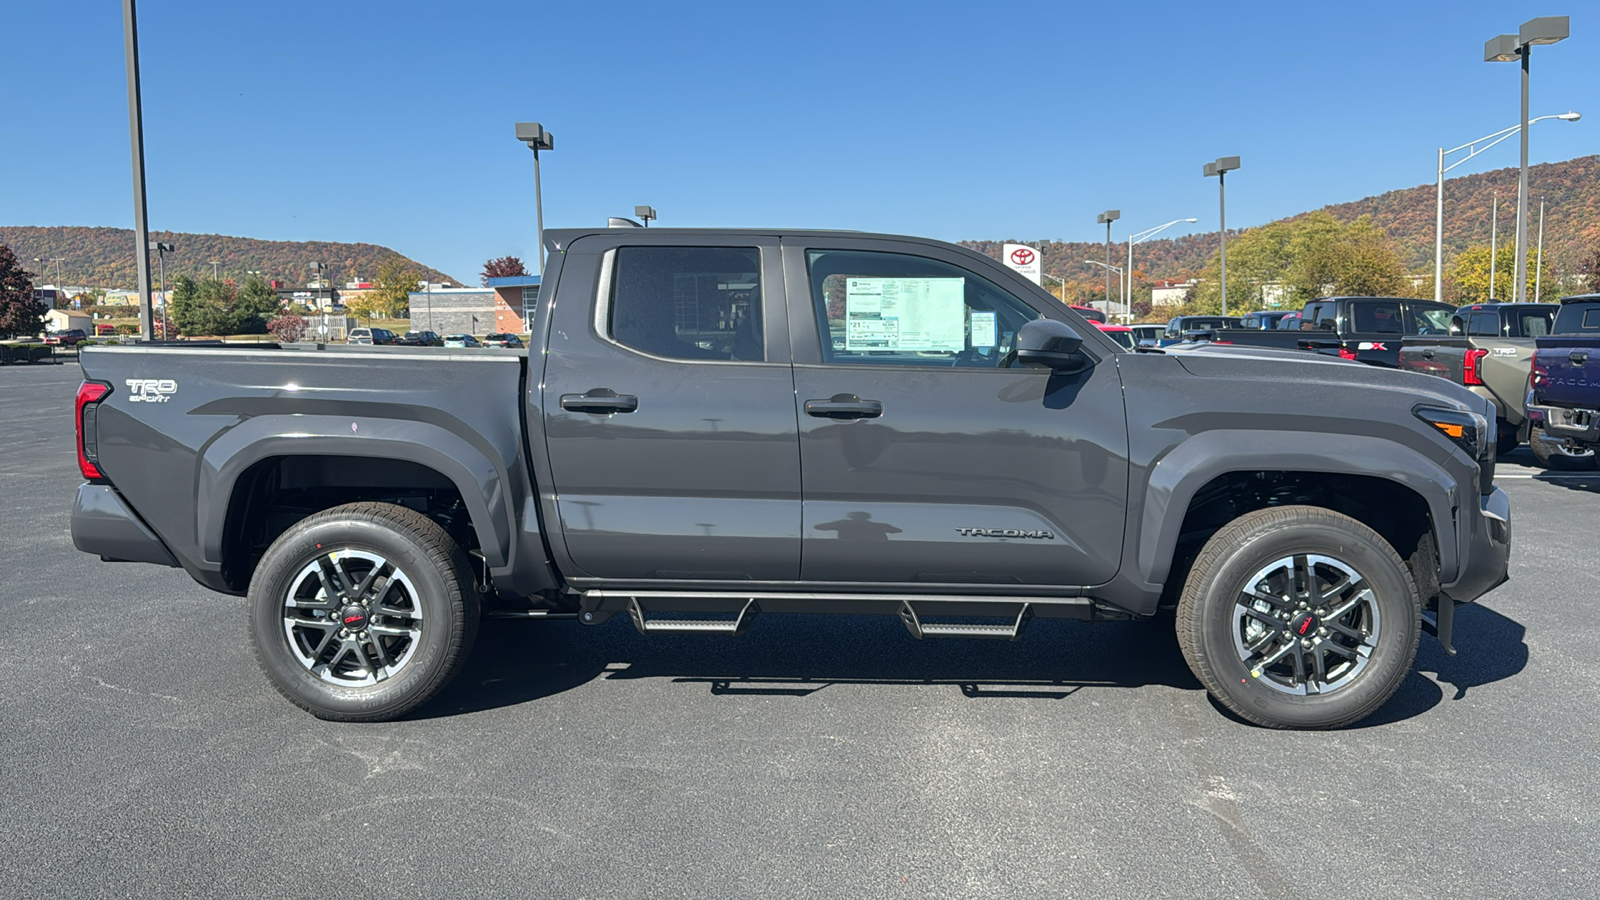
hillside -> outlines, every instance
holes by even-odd
[[[218,276],[242,281],[251,270],[297,285],[311,280],[310,262],[326,263],[336,284],[356,278],[374,279],[381,265],[393,259],[410,260],[387,247],[364,243],[274,241],[207,234],[151,232],[151,239],[176,245],[177,251],[166,256],[165,269],[169,285],[177,273],[209,278],[213,272],[211,261],[216,259]],[[136,289],[136,264],[133,230],[101,227],[0,226],[0,243],[8,244],[30,272],[38,270],[32,258],[61,258],[63,281],[73,286]],[[36,282],[55,282],[55,268],[52,264],[48,275],[36,274]],[[433,270],[436,277],[457,282],[453,277]],[[156,279],[156,258],[152,255],[152,281]],[[411,261],[420,270],[425,265]]]
[[[1539,197],[1546,198],[1545,233],[1547,272],[1558,276],[1572,272],[1583,252],[1600,244],[1600,159],[1599,155],[1530,167],[1530,247],[1537,239]],[[1471,246],[1490,244],[1492,193],[1499,191],[1501,241],[1514,239],[1515,205],[1518,171],[1515,167],[1447,179],[1445,186],[1445,265],[1448,270],[1455,254]],[[1416,273],[1432,272],[1436,187],[1427,184],[1323,208],[1345,223],[1367,214],[1390,235],[1408,269]],[[1135,247],[1136,282],[1148,279],[1181,279],[1197,274],[1218,245],[1213,233],[1148,241]],[[1085,259],[1104,259],[1103,242],[1048,242],[1043,245],[1044,272],[1067,279],[1074,295],[1084,299],[1103,290],[1103,270],[1083,263]],[[964,245],[998,259],[1004,241],[962,241]],[[1113,265],[1122,265],[1126,257],[1126,244],[1113,248]],[[1054,281],[1047,277],[1045,286],[1054,288]]]

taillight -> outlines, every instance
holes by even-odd
[[[1530,372],[1530,387],[1534,388],[1543,387],[1548,377],[1548,368],[1541,363],[1540,354],[1536,351],[1533,357]]]
[[[97,404],[112,390],[108,384],[86,381],[78,389],[75,402],[75,416],[77,439],[77,454],[81,474],[88,479],[104,479],[103,473],[97,468]]]
[[[1462,384],[1470,386],[1480,386],[1484,384],[1481,378],[1479,370],[1479,363],[1488,353],[1488,349],[1468,349],[1465,354],[1463,369]]]
[[[1358,359],[1357,352],[1341,347],[1338,352],[1338,357],[1344,360],[1354,361]]]

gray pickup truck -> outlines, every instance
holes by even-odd
[[[86,349],[76,413],[83,484],[71,520],[76,546],[101,558],[180,566],[209,589],[246,597],[250,630],[261,668],[285,697],[321,718],[367,722],[401,716],[434,696],[461,667],[483,618],[567,618],[592,626],[622,612],[642,633],[740,634],[760,612],[898,615],[913,637],[1017,638],[1032,619],[1127,620],[1172,611],[1182,653],[1216,700],[1248,720],[1274,727],[1342,727],[1376,711],[1408,676],[1423,629],[1449,647],[1453,610],[1506,580],[1510,505],[1494,483],[1494,407],[1443,379],[1356,366],[1303,353],[1197,347],[1176,354],[1125,350],[1030,282],[989,258],[936,241],[845,232],[595,229],[549,231],[550,261],[527,349],[129,346]]]

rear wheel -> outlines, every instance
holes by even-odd
[[[320,718],[343,721],[381,721],[396,718],[427,702],[452,679],[469,655],[478,624],[478,602],[465,553],[438,524],[411,509],[384,503],[353,503],[315,514],[294,525],[273,543],[257,567],[249,591],[249,625],[257,659],[270,681],[287,699]]]
[[[1496,448],[1497,456],[1502,457],[1514,451],[1521,443],[1518,436],[1518,429],[1503,419],[1497,421],[1497,443]]]
[[[1225,526],[1209,540],[1194,563],[1179,602],[1177,620],[1178,641],[1194,673],[1221,704],[1254,723],[1279,728],[1336,728],[1359,721],[1384,705],[1410,671],[1419,641],[1421,604],[1409,571],[1391,546],[1373,530],[1349,517],[1320,507],[1288,506],[1252,512]]]
[[[1594,469],[1596,465],[1595,452],[1591,449],[1573,447],[1562,440],[1549,438],[1541,426],[1535,424],[1530,428],[1529,447],[1537,463],[1542,467],[1559,471],[1578,471]]]

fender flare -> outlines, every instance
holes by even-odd
[[[206,564],[221,565],[224,526],[238,479],[252,466],[265,459],[282,456],[309,455],[360,457],[406,460],[433,469],[455,485],[468,509],[481,549],[490,567],[505,567],[511,563],[514,527],[506,468],[454,433],[426,422],[352,416],[288,415],[253,417],[228,430],[204,447],[197,459],[196,535]]]
[[[1185,515],[1196,492],[1216,477],[1233,472],[1296,471],[1368,476],[1392,482],[1418,493],[1428,506],[1437,538],[1441,584],[1453,582],[1459,564],[1454,510],[1460,504],[1455,480],[1444,469],[1415,450],[1388,440],[1368,436],[1302,432],[1210,431],[1189,438],[1155,463],[1151,470],[1139,528],[1136,563],[1143,578],[1154,585],[1167,581]]]

